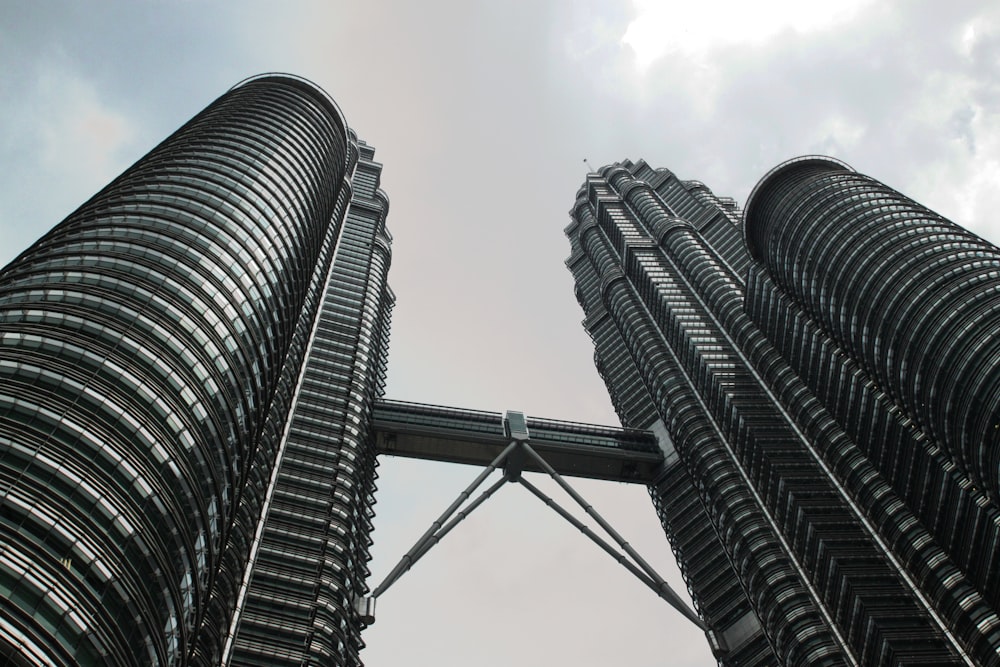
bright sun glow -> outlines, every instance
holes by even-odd
[[[698,57],[715,47],[743,43],[759,43],[785,30],[801,32],[816,31],[850,19],[871,0],[840,0],[836,2],[815,3],[798,0],[758,0],[754,2],[736,2],[724,0],[700,0],[696,2],[678,2],[674,0],[633,0],[637,16],[627,28],[621,41],[633,49],[639,67],[644,69],[656,60],[668,54],[678,52],[689,57]]]

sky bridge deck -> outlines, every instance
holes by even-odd
[[[489,465],[511,441],[504,428],[503,413],[478,411],[382,399],[376,402],[374,412],[377,452],[384,454],[484,466]],[[664,457],[652,432],[529,417],[526,421],[532,447],[561,475],[643,484],[651,483]],[[524,464],[527,471],[541,471],[532,461]]]

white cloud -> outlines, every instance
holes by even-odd
[[[35,144],[40,147],[38,155],[43,167],[70,178],[79,177],[101,184],[113,177],[126,165],[122,164],[122,152],[136,136],[135,126],[125,115],[112,108],[102,99],[93,84],[68,71],[56,69],[46,71],[38,77],[35,88],[33,105],[35,112],[30,121],[29,132],[37,137]]]
[[[137,124],[102,97],[96,85],[61,64],[48,62],[34,66],[35,75],[3,80],[7,93],[18,99],[18,104],[0,108],[0,122],[6,131],[0,137],[0,163],[16,164],[0,185],[0,236],[5,242],[0,248],[0,265],[4,264],[33,240],[38,234],[58,221],[123,170],[139,153]]]
[[[810,151],[815,153],[836,156],[848,156],[855,149],[865,136],[866,128],[863,124],[855,122],[840,114],[833,113],[821,121],[815,129],[816,135]]]
[[[634,0],[636,14],[622,38],[622,42],[632,48],[638,65],[642,70],[666,54],[680,54],[696,60],[715,47],[762,43],[784,31],[809,32],[830,28],[853,18],[871,0],[848,0],[820,3],[791,0],[759,0],[755,2],[735,3],[724,0],[703,0],[699,2],[675,2],[668,0]]]
[[[994,242],[1000,242],[1000,229],[996,222],[996,212],[1000,207],[1000,116],[984,112],[980,109],[969,120],[967,134],[976,138],[974,155],[964,137],[956,137],[948,144],[948,149],[929,164],[923,164],[906,186],[907,194],[914,194],[920,202]]]

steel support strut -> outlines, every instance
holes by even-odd
[[[470,496],[473,491],[492,473],[517,446],[518,442],[511,442],[458,497],[418,540],[383,581],[372,593],[371,597],[376,598],[384,592],[446,533],[497,490],[506,479],[502,479],[499,483],[492,486],[465,511],[461,513],[460,517],[444,531],[438,534],[443,525]]]
[[[570,513],[528,481],[522,478],[520,482],[525,488],[589,538],[660,597],[703,630],[709,630],[703,621],[689,609],[668,584],[658,577],[651,577],[633,563],[623,554],[617,550]]]
[[[589,538],[659,596],[697,626],[718,641],[705,623],[668,584],[603,517],[566,482],[559,473],[534,450],[525,439],[514,439],[459,496],[417,541],[367,599],[372,601],[383,593],[449,532],[507,482],[518,482],[539,499]],[[535,462],[613,539],[624,552],[619,551],[581,521],[528,481],[520,473],[522,465],[516,465],[499,480],[484,491],[463,510],[457,510],[495,469],[514,454],[522,452]]]
[[[655,585],[651,586],[659,596],[668,602],[690,620],[704,630],[709,630],[701,619],[669,585],[599,513],[562,478],[528,443],[524,442],[522,446],[527,453],[569,495],[598,523],[634,561]],[[560,510],[560,514],[569,520],[571,515]],[[632,572],[638,576],[638,572]]]

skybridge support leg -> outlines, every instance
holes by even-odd
[[[508,432],[514,439],[459,496],[417,541],[370,596],[356,600],[358,612],[365,623],[374,622],[374,600],[383,593],[449,532],[498,490],[507,482],[518,482],[584,534],[660,597],[702,630],[707,632],[715,650],[725,651],[726,647],[720,645],[719,638],[669,585],[602,516],[555,471],[527,442],[527,430],[524,434]],[[519,474],[524,466],[525,455],[536,463],[612,538],[624,552],[620,551]],[[464,509],[457,511],[489,475],[505,462],[509,462],[504,476],[485,490]]]
[[[672,589],[658,574],[654,577],[649,575],[603,539],[551,498],[525,479],[521,478],[520,483],[530,492],[584,534],[660,597],[700,628],[705,631],[710,630],[705,624],[677,595]]]
[[[406,553],[381,584],[373,592],[370,598],[376,598],[382,594],[428,550],[459,522],[497,490],[506,479],[501,479],[499,483],[492,486],[466,510],[461,513],[457,521],[448,525],[447,529],[438,534],[443,525],[483,482],[508,456],[520,444],[512,441],[481,473],[459,496],[417,541],[411,549]]]
[[[687,618],[704,630],[708,630],[707,626],[674,590],[669,585],[599,513],[563,479],[561,475],[526,442],[522,442],[523,449],[559,486],[583,508],[585,512],[597,522],[633,560],[651,581],[655,583],[653,587],[657,594],[672,605]],[[563,514],[562,508],[557,508],[560,514],[569,519],[568,513]],[[647,579],[641,578],[645,583]]]
[[[449,532],[505,484],[509,481],[505,477],[498,480],[484,491],[464,509],[457,512],[455,516],[439,530],[429,537],[423,544],[413,557],[410,567],[414,564]]]

